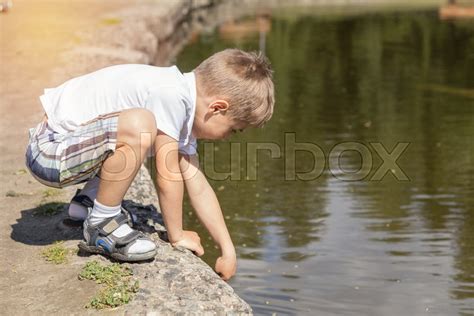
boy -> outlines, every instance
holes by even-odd
[[[88,181],[84,188],[73,198],[69,211],[71,217],[84,220],[84,240],[79,244],[80,248],[91,253],[100,253],[122,261],[139,261],[152,259],[156,254],[156,245],[146,236],[132,228],[126,211],[121,208],[122,199],[148,153],[154,153],[156,161],[158,197],[171,245],[185,247],[200,256],[204,253],[197,233],[182,229],[182,205],[184,184],[188,192],[192,205],[201,221],[220,248],[221,254],[214,268],[226,281],[236,272],[236,254],[215,194],[199,167],[195,139],[226,139],[231,133],[251,126],[260,127],[271,118],[273,112],[274,94],[271,69],[268,60],[261,54],[249,53],[236,49],[227,49],[212,56],[204,61],[192,72],[183,74],[175,67],[158,67],[134,64],[111,66],[68,81],[55,89],[47,89],[40,98],[45,111],[43,122],[30,131],[30,140],[26,155],[26,163],[33,176],[43,184],[59,188]]]

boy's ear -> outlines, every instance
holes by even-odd
[[[208,107],[210,113],[214,114],[221,113],[225,113],[228,109],[229,108],[229,104],[227,101],[220,99],[219,99],[211,102]]]

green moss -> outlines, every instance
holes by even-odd
[[[27,170],[23,168],[19,169],[13,174],[18,175],[23,175],[27,173]]]
[[[49,247],[42,251],[41,255],[46,259],[46,261],[56,264],[61,264],[66,263],[68,259],[67,257],[70,252],[70,250],[65,247],[64,246],[62,242],[59,242]]]
[[[138,281],[131,279],[132,271],[128,268],[116,263],[106,266],[102,265],[97,261],[91,261],[86,264],[79,275],[79,280],[92,280],[99,284],[103,284],[104,286],[91,300],[86,306],[88,308],[92,308],[101,309],[111,307],[116,307],[130,302],[134,294],[138,291],[139,285]]]
[[[18,193],[12,190],[10,190],[6,192],[6,196],[9,197],[17,197],[21,196],[21,193]]]
[[[116,263],[106,266],[101,265],[98,261],[91,261],[86,264],[79,275],[79,279],[82,280],[86,279],[95,281],[99,284],[111,284],[115,283],[124,277],[131,276],[132,274],[131,270],[128,268]]]
[[[43,190],[43,198],[53,197],[58,195],[60,194],[60,190],[56,189],[54,189],[50,188],[52,189],[47,189]]]
[[[100,290],[98,294],[93,297],[90,302],[86,307],[89,308],[101,309],[120,306],[128,303],[132,300],[134,293],[138,292],[139,286],[138,281],[132,282],[128,281],[124,281],[113,285],[107,286],[101,290]]]
[[[63,206],[64,208],[65,203],[57,202],[49,202],[47,203],[38,205],[36,209],[35,209],[33,213],[34,215],[45,216],[53,216],[63,211]]]
[[[106,18],[101,20],[102,24],[109,25],[113,25],[120,24],[122,22],[121,19],[117,18]]]

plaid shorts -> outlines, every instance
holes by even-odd
[[[26,166],[34,177],[43,184],[53,187],[60,188],[84,182],[95,176],[99,171],[105,159],[115,151],[117,134],[119,112],[112,112],[98,117],[81,125],[73,131],[65,134],[54,132],[45,120],[29,130],[30,134],[26,155]]]

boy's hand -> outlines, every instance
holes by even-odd
[[[222,279],[226,281],[230,279],[231,277],[235,275],[237,267],[237,263],[236,256],[220,256],[216,261],[215,267],[215,271],[220,275]]]
[[[183,247],[192,251],[198,256],[202,256],[204,254],[204,250],[200,242],[200,238],[198,234],[196,232],[192,231],[183,231],[182,235],[176,241],[174,240],[170,240],[171,243],[173,247],[179,246]]]

